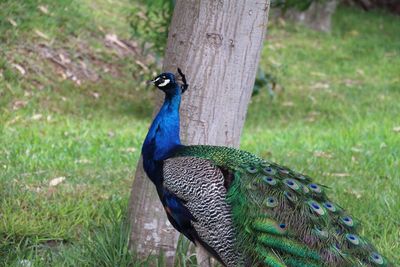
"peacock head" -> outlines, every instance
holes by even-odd
[[[182,85],[178,83],[176,77],[173,73],[168,72],[162,73],[153,79],[149,81],[149,83],[153,83],[156,87],[164,92],[164,93],[169,94],[184,93],[188,87],[185,76],[179,68],[178,69],[178,73],[182,81]]]

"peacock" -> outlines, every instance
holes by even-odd
[[[245,266],[304,266],[312,267],[323,266],[390,266],[388,260],[377,251],[371,243],[356,233],[360,223],[337,204],[330,201],[326,194],[326,187],[313,181],[310,177],[247,152],[230,147],[201,145],[187,146],[180,143],[180,120],[179,111],[182,94],[189,88],[184,74],[178,68],[178,74],[167,72],[161,74],[149,81],[166,94],[164,102],[152,123],[142,147],[143,164],[144,170],[155,186],[170,223],[196,245],[203,247],[223,265],[228,267]]]

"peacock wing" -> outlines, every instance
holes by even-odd
[[[228,186],[226,198],[231,207],[232,217],[236,232],[236,242],[246,258],[251,259],[253,266],[389,266],[388,261],[376,251],[374,247],[364,238],[358,235],[358,222],[338,205],[330,201],[325,193],[326,187],[313,182],[311,178],[274,163],[262,159],[250,153],[232,148],[211,146],[183,146],[175,152],[174,157],[196,157],[208,160],[221,170],[225,178],[225,186]]]
[[[174,227],[197,245],[204,247],[208,252],[221,262],[228,266],[240,266],[240,253],[236,250],[235,234],[230,205],[226,201],[227,190],[224,184],[224,176],[220,169],[209,160],[196,157],[184,156],[186,157],[174,157],[166,159],[163,163],[163,198],[168,197],[170,201],[165,201],[166,212],[170,216],[170,220]]]

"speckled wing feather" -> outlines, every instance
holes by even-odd
[[[206,198],[212,196],[207,203],[212,203],[214,197],[220,201],[223,197],[228,205],[222,208],[232,213],[223,215],[234,223],[234,235],[218,237],[216,232],[211,234],[218,245],[210,244],[210,247],[223,246],[234,239],[236,251],[240,251],[242,261],[239,265],[250,261],[250,266],[389,266],[388,261],[376,251],[374,247],[365,239],[357,234],[358,222],[339,206],[328,199],[323,186],[312,182],[311,178],[271,162],[266,161],[250,153],[227,147],[203,146],[183,146],[175,152],[171,159],[176,157],[180,159],[181,166],[193,165],[195,157],[205,161],[195,162],[195,166],[181,176],[189,177],[204,172],[204,168],[213,170],[214,174],[206,178],[211,181],[215,175],[218,185],[210,191],[201,186],[194,189],[201,191],[202,195],[194,194],[194,198]],[[229,253],[222,258],[226,266],[238,266],[238,263],[232,265],[225,259],[230,257]],[[215,209],[211,205],[201,209]],[[207,227],[201,231],[213,231]],[[221,220],[220,228],[226,221]],[[233,252],[232,257],[238,257]],[[197,180],[203,178],[201,174]],[[175,166],[172,171],[180,166]]]
[[[190,221],[192,228],[182,232],[191,238],[197,245],[201,245],[219,260],[231,266],[240,266],[240,255],[236,249],[235,234],[231,210],[229,205],[226,200],[226,196],[227,192],[224,186],[224,177],[219,168],[212,164],[209,160],[193,157],[177,157],[164,160],[163,173],[163,187],[176,196],[176,198],[182,201],[184,206],[190,213],[194,219]],[[180,216],[179,213],[174,216]]]

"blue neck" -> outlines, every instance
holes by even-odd
[[[153,122],[150,128],[142,147],[143,162],[145,170],[149,177],[154,181],[155,170],[154,170],[156,162],[166,159],[173,150],[180,145],[180,128],[179,124],[180,120],[179,114],[179,110],[181,99],[180,87],[177,84],[176,91],[172,94],[166,94],[164,102]]]

